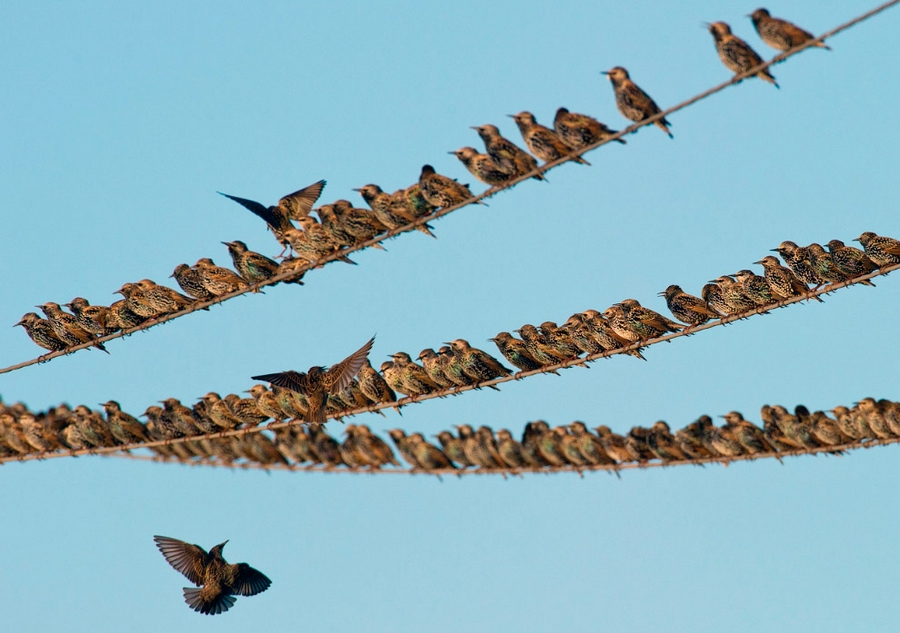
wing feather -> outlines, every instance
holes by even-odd
[[[234,593],[244,596],[252,596],[262,592],[269,588],[271,584],[271,580],[266,576],[246,563],[239,563],[237,572],[232,589]]]
[[[307,373],[299,373],[291,370],[291,371],[253,376],[251,379],[262,381],[293,391],[306,394],[308,390]]]
[[[309,215],[315,203],[320,196],[326,184],[326,180],[321,180],[283,197],[279,201],[278,205],[287,216],[293,219],[298,220]]]
[[[169,564],[175,569],[187,577],[189,581],[198,586],[202,584],[203,572],[208,556],[207,552],[199,546],[172,538],[157,535],[153,537],[157,546]]]
[[[333,366],[326,372],[325,381],[325,387],[330,393],[335,394],[348,387],[353,379],[365,362],[374,342],[375,338],[374,336],[358,350],[339,363]]]
[[[234,196],[220,192],[217,193],[240,204],[253,213],[265,221],[273,230],[278,231],[282,229],[281,223],[275,213],[269,208],[255,201]]]

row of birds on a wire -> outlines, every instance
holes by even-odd
[[[121,412],[113,400],[105,404],[107,419],[86,408],[77,410],[63,440],[59,430],[48,433],[45,450],[86,449],[153,440],[167,440],[292,419],[318,424],[361,408],[398,402],[398,394],[415,399],[464,387],[478,387],[489,381],[513,375],[513,371],[552,371],[553,366],[582,357],[627,348],[626,353],[642,359],[641,346],[648,341],[664,335],[694,328],[711,320],[740,314],[795,298],[812,297],[810,291],[829,284],[849,281],[883,267],[900,263],[900,241],[866,231],[858,239],[866,250],[846,246],[839,240],[830,240],[826,249],[815,242],[806,248],[785,240],[775,250],[785,259],[786,267],[771,255],[757,261],[764,269],[762,276],[748,269],[719,277],[704,286],[699,297],[687,293],[679,285],[670,285],[661,293],[675,321],[629,298],[602,311],[588,310],[572,315],[561,327],[549,320],[537,326],[526,324],[516,330],[521,339],[502,331],[491,339],[511,367],[461,338],[436,349],[426,348],[417,355],[418,364],[407,351],[396,352],[376,370],[369,360],[374,338],[343,360],[328,367],[314,366],[305,372],[289,371],[256,375],[252,379],[268,383],[272,389],[258,383],[249,390],[250,398],[230,393],[224,398],[211,391],[190,408],[171,398],[149,408],[142,414],[150,420],[138,435],[97,430],[110,425],[109,420],[128,420],[128,428],[137,429],[132,417]]]
[[[725,459],[900,438],[900,402],[864,398],[851,407],[839,406],[829,411],[810,411],[801,404],[791,413],[783,405],[763,406],[760,412],[761,427],[747,420],[736,410],[721,416],[725,422],[718,427],[707,414],[673,433],[667,422],[658,421],[649,427],[635,426],[622,436],[603,424],[590,430],[581,420],[552,428],[542,420],[527,423],[519,441],[506,428],[495,433],[489,426],[456,425],[455,433],[444,430],[433,436],[436,442],[429,442],[423,434],[394,429],[386,431],[398,454],[413,470],[424,471],[474,468],[495,470],[606,466],[661,460],[666,463],[708,458]],[[324,425],[312,424],[228,437],[205,438],[151,447],[160,457],[187,462],[201,460],[227,465],[248,464],[371,469],[402,466],[390,444],[365,425],[347,424],[342,443],[326,432]],[[50,449],[52,433],[56,443],[74,448],[89,440],[101,446],[109,442],[131,443],[152,436],[151,422],[145,425],[121,410],[112,400],[104,405],[106,418],[82,406],[71,408],[64,404],[36,414],[20,403],[0,406],[0,457],[10,457]],[[173,401],[166,401],[166,410],[173,411]]]
[[[56,301],[39,305],[46,318],[29,311],[19,322],[36,344],[50,352],[63,352],[71,347],[89,344],[93,339],[147,325],[164,316],[188,309],[198,301],[211,301],[220,296],[247,290],[280,274],[298,284],[307,269],[330,257],[352,263],[341,251],[363,245],[380,246],[372,240],[388,231],[412,230],[410,225],[438,210],[468,202],[474,197],[468,186],[437,172],[429,164],[423,167],[418,182],[389,194],[373,183],[357,189],[369,208],[357,208],[345,199],[315,208],[318,221],[310,215],[325,186],[324,179],[281,198],[276,205],[270,206],[245,198],[224,194],[264,220],[283,247],[280,257],[286,252],[297,255],[280,262],[250,250],[240,239],[226,243],[235,271],[217,265],[209,258],[202,258],[194,265],[179,264],[172,275],[185,294],[147,279],[125,284],[117,291],[124,297],[109,306],[92,305],[81,296],[64,305],[72,312],[66,312]],[[568,157],[583,164],[587,162],[575,154],[618,133],[592,117],[559,108],[552,129],[539,124],[527,110],[512,116],[531,155],[503,136],[497,127],[489,124],[475,127],[485,146],[485,154],[466,146],[453,152],[474,177],[491,187],[502,186],[537,169],[536,157],[546,163]],[[661,112],[655,101],[633,82],[625,69],[617,66],[606,73],[613,85],[618,110],[631,121],[640,122]],[[723,63],[735,73],[742,73],[763,62],[760,57],[722,21],[708,25]],[[764,42],[783,51],[813,39],[811,34],[786,21],[771,17],[764,8],[752,13],[753,24]],[[432,236],[432,227],[421,221],[415,228]],[[655,123],[668,133],[669,122],[661,118]],[[774,82],[767,69],[757,75]],[[93,345],[105,351],[102,342]],[[541,172],[533,176],[543,180]]]

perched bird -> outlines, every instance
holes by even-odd
[[[719,57],[726,67],[737,75],[742,74],[763,63],[762,58],[743,40],[732,34],[730,26],[723,22],[715,22],[708,25],[709,32],[712,34]],[[755,76],[771,83],[778,89],[779,86],[767,67],[757,72]]]
[[[613,86],[617,106],[621,114],[626,118],[639,123],[662,112],[657,104],[639,87],[631,80],[626,69],[621,67],[615,67],[602,73],[608,76]],[[660,118],[653,123],[665,132],[670,138],[674,138],[667,127],[672,124],[664,118]]]
[[[492,451],[483,433],[476,433],[469,424],[463,424],[456,426],[465,456],[468,462],[480,468],[490,469],[501,468],[506,466],[496,449]]]
[[[392,429],[387,432],[400,453],[401,457],[415,469],[420,468],[419,463],[414,453],[412,444],[402,429]]]
[[[680,286],[672,284],[659,294],[665,298],[669,310],[675,318],[691,327],[703,324],[712,318],[719,318],[720,315],[711,309],[704,300],[684,292]]]
[[[467,185],[459,183],[455,180],[437,173],[431,165],[423,165],[419,181],[419,186],[423,197],[428,203],[437,207],[444,208],[460,204],[474,197]]]
[[[131,415],[123,411],[117,401],[111,400],[101,405],[105,409],[107,424],[112,435],[120,444],[127,444],[150,441],[143,424]]]
[[[494,337],[490,339],[498,348],[501,353],[509,362],[522,371],[532,371],[540,368],[543,365],[535,359],[528,350],[527,345],[525,342],[514,337],[508,332],[500,332]]]
[[[342,247],[351,247],[370,240],[382,232],[386,231],[386,227],[379,222],[370,210],[355,208],[347,200],[341,200],[331,204],[323,205],[315,210],[320,220],[321,225],[335,243]],[[385,248],[375,241],[371,246],[383,250]]]
[[[841,240],[833,239],[826,244],[835,265],[839,270],[849,278],[853,278],[873,272],[879,267],[866,255],[864,251],[845,245]],[[860,282],[868,285],[873,285],[871,281],[867,280]]]
[[[335,394],[346,388],[365,362],[374,342],[374,336],[358,350],[340,362],[327,369],[320,366],[313,366],[306,373],[293,371],[253,376],[252,380],[260,380],[305,395],[308,401],[307,421],[314,424],[324,424],[326,420],[325,403],[328,394]]]
[[[114,332],[120,329],[118,324],[111,316],[108,307],[96,305],[90,305],[88,301],[81,297],[77,297],[64,306],[69,308],[82,328],[91,334],[101,337]]]
[[[742,285],[730,276],[724,275],[710,282],[718,287],[722,301],[726,307],[727,314],[739,314],[756,308],[758,303],[748,296]],[[709,299],[706,300],[711,303]]]
[[[481,350],[473,347],[464,339],[457,339],[448,344],[459,362],[463,373],[476,382],[488,381],[498,377],[511,375],[511,371],[493,357]]]
[[[199,276],[200,282],[206,290],[215,296],[230,293],[247,288],[247,283],[238,274],[229,269],[215,265],[212,259],[208,258],[202,258],[193,265]]]
[[[507,429],[502,429],[497,432],[497,452],[503,464],[508,468],[537,467],[539,465],[531,453],[524,448],[520,443],[515,440]]]
[[[175,539],[156,535],[154,541],[168,563],[199,588],[184,588],[185,602],[195,611],[209,615],[224,613],[235,604],[235,595],[250,596],[263,592],[271,585],[271,580],[263,574],[245,563],[230,564],[222,557],[222,551],[227,541],[214,546],[208,553],[199,546]]]
[[[109,321],[115,325],[118,329],[123,330],[139,327],[146,319],[130,310],[127,306],[126,300],[122,299],[112,303],[109,307]]]
[[[806,247],[810,264],[821,280],[826,283],[840,283],[847,280],[848,276],[840,270],[834,261],[830,253],[826,252],[819,243],[813,243]]]
[[[456,384],[445,374],[442,361],[442,356],[438,355],[433,349],[427,348],[421,352],[417,358],[421,362],[424,369],[429,378],[437,385],[441,388],[453,387]]]
[[[471,128],[477,131],[485,146],[487,152],[503,170],[517,177],[533,171],[537,168],[537,161],[529,154],[501,135],[497,127],[490,124]],[[540,180],[544,180],[544,176],[540,173],[531,177]]]
[[[398,352],[392,355],[393,363],[393,370],[397,380],[396,384],[391,384],[392,380],[388,378],[388,373],[384,371],[386,381],[395,390],[412,397],[428,394],[440,387],[430,378],[423,367],[413,362],[409,355],[405,352]]]
[[[127,307],[136,314],[146,317],[153,318],[183,310],[191,306],[194,300],[166,286],[159,285],[148,279],[144,279],[134,284],[128,283],[122,286],[117,292],[125,297]]]
[[[671,432],[669,425],[664,421],[659,420],[653,424],[647,437],[647,443],[650,450],[654,455],[664,462],[677,461],[683,461],[690,458],[680,448]]]
[[[581,351],[577,345],[572,341],[571,336],[566,330],[557,326],[557,324],[551,321],[546,321],[537,326],[546,349],[550,350],[554,353],[566,359],[570,359],[578,357]]]
[[[773,256],[767,256],[760,260],[754,263],[762,265],[764,269],[764,276],[774,297],[781,300],[805,295],[809,292],[809,288],[788,268],[781,265],[777,258]],[[814,296],[813,298],[820,302],[821,298]]]
[[[258,202],[218,192],[222,195],[240,204],[266,222],[269,228],[284,247],[282,254],[287,250],[287,243],[283,236],[284,231],[293,227],[291,220],[298,220],[303,217],[307,217],[324,189],[326,181],[321,180],[283,197],[278,201],[277,205],[268,207]]]
[[[339,245],[333,241],[326,230],[312,217],[306,216],[299,219],[302,229],[292,228],[287,229],[281,233],[299,258],[306,260],[312,264],[316,264],[322,259],[336,255],[340,261],[351,264],[356,264],[346,256],[340,253]]]
[[[623,310],[626,323],[643,340],[656,337],[669,332],[677,332],[684,329],[683,325],[677,323],[650,309],[642,306],[636,299],[626,299],[618,304]]]
[[[587,115],[570,112],[567,108],[562,107],[557,110],[554,121],[554,129],[559,138],[571,149],[580,150],[605,140],[618,132],[609,128],[604,124]],[[617,137],[616,141],[622,144],[626,144],[625,140]]]
[[[602,443],[599,438],[591,433],[583,422],[575,421],[569,425],[570,431],[580,453],[589,464],[596,465],[610,465],[616,463],[605,451]]]
[[[254,284],[263,282],[278,274],[279,266],[277,262],[259,253],[249,250],[244,241],[236,240],[231,242],[222,242],[227,247],[235,268],[246,283]],[[293,283],[303,284],[298,279]]]
[[[637,340],[636,336],[628,329],[630,336],[635,338],[623,337],[615,331],[605,316],[595,310],[591,309],[582,313],[582,321],[587,331],[596,342],[606,351],[617,349],[631,345]],[[646,360],[639,350],[629,350],[627,354],[642,360]],[[621,306],[612,311],[618,314],[622,313]]]
[[[62,351],[68,348],[68,344],[57,336],[50,322],[33,312],[28,312],[13,327],[20,326],[24,328],[27,334],[32,341],[41,347],[51,352]]]
[[[862,243],[866,254],[879,268],[900,263],[900,240],[884,236],[880,236],[872,232],[865,232],[853,240]]]
[[[744,295],[751,299],[758,306],[765,306],[776,302],[777,298],[773,293],[765,277],[757,275],[750,270],[745,269],[735,273],[734,277],[743,291]]]
[[[383,376],[376,371],[372,366],[367,357],[358,372],[358,380],[360,391],[370,402],[375,403],[396,402],[396,395],[393,390],[385,380]]]
[[[403,207],[392,204],[392,196],[384,192],[378,185],[368,184],[360,188],[355,189],[369,206],[378,221],[389,230],[395,230],[400,229],[415,221],[416,217],[407,207]],[[416,229],[430,236],[435,237],[426,223],[425,225],[417,225]]]
[[[356,428],[357,450],[372,464],[377,464],[379,467],[386,464],[390,464],[396,466],[400,465],[389,446],[379,437],[372,432],[366,425],[358,425]]]
[[[525,110],[515,115],[510,115],[516,123],[527,147],[532,154],[546,163],[557,160],[570,154],[571,148],[557,135],[555,131],[545,126],[538,124],[533,114]],[[585,159],[573,155],[572,161],[582,164],[590,165]]]
[[[726,422],[724,426],[728,427],[731,432],[732,437],[738,441],[746,453],[750,454],[754,454],[775,452],[776,450],[768,441],[765,436],[764,431],[752,423],[744,419],[741,413],[736,411],[732,411],[722,416]]]
[[[713,456],[716,454],[711,446],[707,446],[706,437],[706,428],[712,424],[711,420],[708,416],[704,416],[699,419],[674,432],[674,440],[676,444],[686,456],[692,459],[698,459]]]
[[[450,153],[454,155],[461,161],[468,171],[480,181],[492,186],[503,185],[516,175],[505,170],[488,154],[483,154],[471,147],[464,147]]]
[[[407,438],[407,440],[410,452],[414,457],[419,468],[426,471],[447,469],[455,470],[455,467],[444,453],[439,449],[425,440],[421,433],[414,433]]]
[[[528,354],[542,365],[552,365],[567,360],[566,356],[556,352],[534,325],[526,324],[515,331],[521,336]]]
[[[441,431],[435,436],[440,443],[444,454],[459,468],[464,468],[475,465],[466,457],[463,445],[462,440],[454,436],[448,431]]]
[[[604,348],[600,344],[593,336],[591,330],[585,322],[584,314],[578,313],[572,315],[558,330],[565,333],[569,341],[577,347],[579,351],[589,355],[603,352]]]
[[[180,263],[174,270],[170,277],[175,279],[181,289],[188,295],[200,301],[206,301],[215,298],[215,295],[206,288],[202,280],[200,272],[195,268],[190,267],[184,263]]]
[[[44,313],[50,325],[57,337],[69,346],[73,346],[93,341],[94,336],[82,328],[75,316],[62,310],[59,304],[52,302],[48,302],[38,306]],[[93,346],[108,353],[102,343],[94,342]]]
[[[769,11],[763,8],[759,8],[750,15],[753,25],[763,42],[771,47],[781,51],[786,51],[814,39],[814,35],[786,20],[771,17]],[[819,40],[811,45],[831,50],[832,49]]]

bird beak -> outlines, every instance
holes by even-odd
[[[453,155],[457,155],[457,151],[449,151],[446,153]]]
[[[656,295],[661,297],[666,295],[665,291],[661,291]]]
[[[759,264],[761,265],[763,263],[762,260],[753,262],[755,264]]]
[[[516,115],[513,115],[509,114],[505,116],[507,116],[507,117],[515,119],[516,117]]]
[[[777,249],[770,249],[770,252],[779,252],[780,254],[780,249],[776,248]]]
[[[704,28],[708,29],[711,25],[710,23],[706,22],[701,22],[701,27]]]
[[[600,71],[600,74],[609,76],[609,72],[607,71]]]
[[[355,188],[351,190],[355,192],[360,192],[361,190],[361,188]]]
[[[470,129],[477,130],[475,131],[480,131],[481,127],[479,126],[470,126]]]

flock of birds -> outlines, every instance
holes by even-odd
[[[332,258],[352,263],[341,251],[366,244],[381,248],[375,239],[389,231],[398,232],[414,228],[433,236],[430,225],[419,220],[441,209],[469,202],[474,197],[468,186],[438,173],[429,165],[423,167],[418,182],[389,194],[373,183],[357,189],[369,208],[357,208],[344,199],[313,209],[325,186],[324,179],[285,196],[274,206],[223,193],[264,220],[282,246],[281,263],[251,250],[241,241],[226,242],[235,271],[217,265],[209,258],[202,258],[195,265],[179,264],[172,275],[185,294],[147,279],[125,284],[116,292],[124,297],[108,306],[92,305],[80,296],[63,306],[51,301],[38,306],[45,316],[27,312],[18,323],[35,343],[52,354],[90,343],[95,339],[150,324],[162,317],[188,309],[195,303],[215,300],[219,296],[252,289],[280,274],[284,281],[300,284],[305,271]],[[484,144],[485,154],[467,146],[452,152],[475,178],[492,187],[503,186],[538,169],[536,157],[546,163],[565,158],[588,164],[578,153],[618,133],[590,116],[558,108],[552,129],[539,124],[532,113],[524,111],[512,116],[530,154],[502,135],[497,127],[489,124],[475,127]],[[606,72],[613,86],[617,106],[623,117],[639,123],[662,112],[653,99],[631,80],[626,69],[618,66]],[[724,22],[708,24],[720,58],[729,70],[741,74],[762,63],[761,57]],[[763,42],[782,52],[814,39],[812,34],[787,21],[771,17],[766,9],[758,9],[749,17]],[[767,68],[757,73],[760,78],[775,83]],[[654,122],[671,137],[665,117]],[[101,341],[93,346],[106,351]],[[282,258],[287,251],[296,256]],[[543,180],[540,172],[532,177]],[[314,210],[319,220],[310,215]]]
[[[740,412],[733,411],[721,416],[725,422],[718,427],[707,414],[673,432],[667,423],[659,420],[649,427],[635,426],[622,436],[603,424],[590,430],[581,420],[552,428],[543,420],[526,423],[520,441],[506,428],[495,433],[489,426],[456,425],[456,433],[442,430],[431,443],[420,433],[407,434],[399,428],[388,430],[388,436],[399,454],[414,472],[480,469],[505,471],[568,468],[611,467],[631,463],[644,464],[656,460],[669,463],[711,458],[725,460],[745,456],[763,456],[788,451],[837,447],[862,442],[900,438],[900,402],[864,398],[850,407],[838,406],[829,411],[811,411],[799,404],[792,413],[779,404],[760,408],[761,427],[745,419]],[[185,462],[201,461],[229,466],[247,464],[318,467],[328,469],[343,467],[351,470],[402,467],[390,445],[365,425],[347,424],[342,443],[327,433],[323,425],[307,424],[227,437],[204,438],[150,447],[159,457]],[[184,424],[197,418],[172,398],[144,424],[121,410],[113,400],[104,404],[106,417],[81,405],[72,408],[64,404],[33,414],[21,403],[0,406],[0,458],[49,451],[59,447],[111,446],[149,440],[154,437],[153,427],[164,414]],[[246,422],[257,424],[262,415]]]

